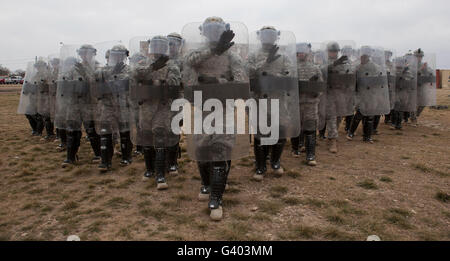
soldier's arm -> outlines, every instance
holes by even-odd
[[[185,63],[187,66],[194,67],[198,66],[200,64],[213,55],[212,51],[208,48],[201,48],[203,49],[196,50],[188,54],[185,59]]]
[[[295,68],[294,64],[290,61],[289,57],[283,55],[283,68],[281,72],[282,75],[293,77],[295,74],[296,76]]]
[[[170,64],[172,65],[168,65],[167,77],[167,81],[168,85],[175,86],[179,86],[181,82],[181,73],[178,66],[174,64]]]

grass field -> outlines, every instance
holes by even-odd
[[[419,119],[419,127],[405,126],[403,131],[393,131],[380,122],[379,133],[372,145],[362,143],[361,129],[352,142],[347,141],[341,128],[337,155],[327,153],[325,142],[320,142],[317,151],[318,167],[308,167],[303,164],[303,158],[297,159],[290,156],[290,144],[286,146],[282,161],[287,173],[280,175],[269,174],[265,180],[259,183],[251,180],[253,173],[253,156],[233,162],[229,183],[230,187],[224,197],[224,220],[218,223],[210,221],[206,202],[197,202],[200,180],[195,163],[188,159],[185,152],[180,160],[180,175],[168,177],[169,190],[158,192],[154,181],[143,182],[144,165],[142,157],[135,158],[132,166],[120,167],[118,158],[114,157],[113,170],[110,174],[100,174],[96,165],[89,164],[91,149],[84,139],[80,151],[80,165],[64,169],[60,166],[66,154],[56,152],[56,143],[47,143],[33,136],[25,117],[16,113],[19,97],[18,89],[0,92],[0,240],[65,240],[68,235],[77,234],[84,240],[365,240],[368,235],[376,234],[383,240],[450,240],[450,110],[425,110]],[[438,90],[438,104],[450,106],[450,90]]]

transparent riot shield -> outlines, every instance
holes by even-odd
[[[363,46],[361,50],[360,64],[357,65],[356,76],[357,76],[356,95],[358,103],[357,106],[363,116],[372,116],[388,114],[390,111],[390,104],[389,95],[388,80],[384,55],[384,50],[378,48],[367,46]]]
[[[27,67],[22,88],[20,99],[17,111],[18,114],[33,115],[37,113],[37,86],[34,81],[36,73],[36,70],[34,66],[34,62],[28,62]]]
[[[425,53],[424,57],[418,59],[418,66],[417,89],[417,106],[436,106],[436,58],[435,54],[431,54]]]
[[[132,131],[132,137],[133,143],[142,146],[168,147],[176,145],[179,141],[180,137],[180,133],[176,133],[172,128],[172,123],[173,117],[179,112],[171,110],[173,101],[180,97],[181,89],[181,74],[178,65],[172,60],[168,60],[168,49],[169,47],[167,38],[161,36],[157,36],[148,41],[144,41],[139,38],[133,38],[140,42],[149,43],[148,54],[144,55],[146,51],[142,49],[133,54],[130,60],[130,73],[131,77],[130,100],[131,109],[130,118],[130,124]],[[165,60],[161,66],[157,66],[158,62]]]
[[[56,97],[56,102],[55,125],[57,128],[64,129],[71,131],[80,131],[82,124],[95,120],[96,102],[92,95],[91,86],[94,79],[94,75],[96,68],[95,57],[96,49],[89,45],[78,46],[74,45],[62,45],[60,53],[60,59],[61,65],[58,75]]]
[[[279,133],[278,137],[269,140],[271,144],[275,144],[280,139],[296,137],[300,134],[300,120],[299,95],[298,84],[295,40],[295,36],[292,32],[284,31],[278,31],[271,28],[267,29],[263,29],[250,34],[249,73],[252,93],[254,98],[258,103],[259,115],[265,117],[270,125],[277,129]],[[263,137],[267,139],[273,133],[262,133],[259,127],[256,137]],[[274,105],[274,101],[278,101],[278,107]],[[279,111],[274,114],[275,118],[273,116],[273,111]],[[259,123],[263,123],[261,117]]]
[[[334,54],[328,51],[328,82],[326,111],[327,117],[339,117],[351,115],[354,113],[356,79],[355,68],[355,62],[352,58],[342,54],[342,47],[350,48],[351,46],[354,51],[355,42],[351,41],[337,41],[339,49],[336,56],[330,57]],[[326,43],[324,45],[326,46],[330,43]]]
[[[415,56],[411,54],[406,55],[401,57],[396,58],[394,63],[396,68],[396,97],[395,110],[403,112],[413,112],[417,110],[417,60]]]
[[[34,81],[37,87],[38,92],[37,99],[37,109],[38,113],[44,117],[50,117],[50,83],[51,85],[50,76],[50,71],[47,59],[40,57],[34,65],[36,69],[36,73]]]
[[[238,22],[228,23],[219,18],[208,18],[205,22],[191,23],[184,26],[182,32],[182,36],[185,41],[183,49],[184,62],[183,69],[183,82],[185,98],[190,102],[185,109],[184,131],[187,132],[188,152],[190,158],[199,161],[221,161],[232,160],[247,156],[249,151],[248,123],[244,106],[235,106],[235,102],[249,97],[249,79],[245,63],[248,52],[248,32],[245,25]]]
[[[53,122],[54,122],[55,118],[56,108],[56,98],[57,84],[59,69],[61,65],[59,57],[59,54],[51,54],[48,59],[49,63],[49,97],[50,117]]]
[[[396,83],[396,78],[395,74],[396,74],[395,66],[393,61],[393,57],[395,57],[394,52],[391,50],[385,50],[384,54],[386,71],[388,79],[389,98],[390,102],[390,109],[393,110],[395,106],[396,97],[396,93],[395,88],[396,86],[395,81]]]

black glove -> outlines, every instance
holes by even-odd
[[[154,61],[151,65],[153,71],[157,71],[162,68],[166,66],[167,62],[169,59],[169,57],[165,55],[161,55],[155,62]]]
[[[280,57],[282,56],[278,54],[277,53],[279,49],[280,48],[276,45],[275,45],[270,49],[269,54],[266,61],[267,63],[271,63]]]
[[[125,64],[122,62],[118,63],[117,63],[113,69],[112,73],[114,74],[118,74],[122,72],[125,68]]]
[[[345,63],[348,61],[348,57],[344,55],[345,56],[342,56],[337,60],[333,63],[333,66],[337,66]]]
[[[309,81],[314,82],[319,80],[319,76],[317,75],[312,76],[309,80]]]
[[[231,42],[235,35],[233,31],[231,30],[227,30],[223,32],[218,43],[216,47],[212,49],[212,52],[217,55],[220,55],[226,51],[234,45],[234,42]]]

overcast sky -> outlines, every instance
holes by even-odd
[[[437,53],[437,67],[450,69],[450,0],[380,0],[376,1],[352,0],[311,0],[307,1],[281,0],[277,1],[245,0],[202,0],[198,1],[164,0],[153,1],[149,0],[71,0],[67,1],[55,0],[28,1],[24,0],[5,0],[1,2],[0,13],[1,36],[0,45],[0,64],[12,69],[25,68],[26,62],[37,56],[46,56],[59,51],[59,42],[68,44],[91,43],[113,40],[121,40],[127,44],[131,37],[144,35],[167,34],[171,32],[180,32],[185,23],[202,21],[209,16],[218,16],[230,21],[239,21],[245,23],[251,32],[265,25],[272,25],[282,30],[289,30],[295,33],[297,41],[319,42],[332,39],[347,40],[354,40],[358,46],[368,44],[395,49],[398,55],[413,49],[422,48],[426,52]]]

